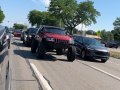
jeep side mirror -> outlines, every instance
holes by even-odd
[[[66,35],[70,35],[70,33],[68,32],[66,32]]]

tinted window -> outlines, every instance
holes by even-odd
[[[45,28],[45,32],[52,33],[65,35],[66,31],[65,33],[65,30],[58,28]]]
[[[78,36],[76,36],[74,37],[75,41],[82,43],[83,42],[82,37]]]
[[[35,33],[36,33],[38,29],[36,28],[30,28],[29,31],[30,34]]]
[[[22,30],[14,30],[14,32],[21,33],[22,33]]]
[[[6,33],[9,33],[9,28],[7,27],[5,27],[6,31]]]
[[[89,38],[83,38],[83,40],[84,44],[89,45],[94,45],[101,46],[103,44],[99,43],[101,42],[95,39]]]

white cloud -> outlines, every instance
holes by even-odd
[[[50,3],[50,0],[32,0],[34,3],[39,4],[37,3],[41,3],[45,6],[48,7]]]
[[[41,1],[46,5],[44,6],[49,6],[50,2],[50,0],[45,0]]]
[[[84,25],[80,24],[74,28],[77,28],[75,29],[87,31],[87,27],[83,24]]]

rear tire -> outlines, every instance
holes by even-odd
[[[36,53],[36,50],[38,46],[38,42],[33,39],[31,45],[31,51],[32,53]]]
[[[25,44],[25,41],[23,39],[23,44]]]
[[[27,41],[25,41],[25,46],[28,47],[29,45]]]
[[[74,46],[70,46],[72,47],[69,47],[67,53],[67,57],[68,61],[74,62],[73,61],[75,60],[76,54],[76,50]]]
[[[37,58],[44,58],[45,52],[45,47],[44,43],[41,42],[38,47],[37,51],[36,55],[37,53]]]
[[[10,41],[8,41],[8,49],[10,49]]]

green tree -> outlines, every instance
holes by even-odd
[[[103,30],[102,29],[101,34],[102,41],[107,41],[108,38],[105,30]]]
[[[114,40],[114,36],[113,36],[112,32],[104,30],[102,30],[100,34],[100,35],[102,39],[102,41],[109,42]]]
[[[2,10],[1,9],[0,7],[0,23],[2,23],[3,19],[4,21],[5,16]]]
[[[91,35],[96,35],[96,32],[92,30],[88,30],[87,29],[86,34]]]
[[[49,8],[50,13],[60,19],[62,19],[63,23],[64,23],[66,28],[71,31],[70,32],[72,35],[73,30],[77,25],[82,24],[89,25],[93,22],[94,23],[96,23],[96,17],[100,15],[100,13],[95,9],[93,5],[94,3],[91,1],[86,1],[82,2],[79,4],[78,5],[76,0],[51,0],[51,2]]]
[[[115,41],[119,41],[120,43],[120,17],[117,17],[113,24],[114,26],[114,30],[112,30],[112,32],[114,36]]]
[[[37,10],[33,10],[31,11],[30,11],[28,15],[28,19],[29,23],[33,26],[35,26],[39,27],[41,25],[45,25],[58,26],[59,23],[55,16],[53,16],[48,12],[42,12]]]
[[[35,10],[33,10],[29,12],[28,16],[28,20],[31,25],[34,26],[36,25],[37,26],[41,25],[43,16],[42,17],[41,11]]]
[[[14,23],[13,28],[16,29],[27,29],[27,26],[26,25]]]
[[[101,36],[101,31],[97,30],[99,31],[96,32],[97,36]]]

